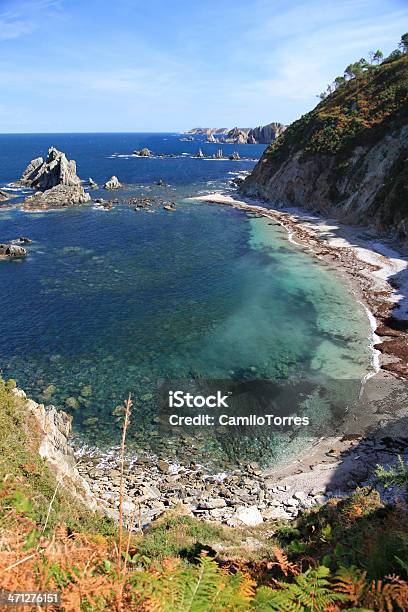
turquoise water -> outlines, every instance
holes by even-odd
[[[70,140],[74,140],[79,174],[100,181],[115,173],[128,187],[114,194],[121,202],[133,194],[154,194],[177,201],[177,211],[170,214],[158,207],[154,213],[137,212],[122,202],[112,212],[85,206],[69,210],[34,213],[0,208],[0,240],[25,235],[33,239],[26,261],[0,263],[0,284],[3,298],[0,322],[0,365],[5,377],[13,377],[33,398],[63,407],[73,414],[75,428],[81,440],[105,449],[119,441],[119,426],[116,408],[131,391],[134,401],[134,416],[129,442],[135,449],[181,456],[182,451],[173,440],[162,440],[157,429],[157,386],[164,379],[206,378],[315,379],[334,376],[341,379],[361,379],[371,367],[370,328],[366,315],[340,279],[329,268],[286,239],[286,231],[265,219],[253,218],[240,211],[185,199],[189,196],[229,185],[230,173],[252,168],[254,161],[232,162],[199,161],[186,156],[147,160],[150,174],[146,175],[145,159],[110,157],[111,153],[132,150],[124,135],[97,137],[101,160],[80,158],[82,136],[48,139],[47,141],[68,151]],[[190,147],[190,154],[198,144],[181,142],[173,135],[152,135],[126,135],[134,148],[162,146],[179,153]],[[13,163],[8,165],[3,185],[18,177],[27,160],[42,151],[43,136],[36,142],[32,134],[25,148],[19,139]],[[163,189],[154,185],[153,177],[163,176],[171,185]],[[203,440],[200,449],[205,453],[214,446]]]

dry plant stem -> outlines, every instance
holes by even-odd
[[[121,571],[121,557],[122,551],[123,529],[123,508],[124,468],[124,458],[126,438],[127,431],[130,419],[131,409],[132,406],[131,395],[129,394],[128,398],[125,402],[125,414],[122,435],[120,458],[120,484],[119,507],[119,532],[118,555],[118,575]]]

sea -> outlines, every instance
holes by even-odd
[[[233,180],[251,170],[263,152],[264,145],[207,144],[199,135],[187,141],[185,135],[172,133],[109,133],[105,134],[26,134],[0,135],[0,187],[18,196],[0,206],[0,243],[24,236],[31,239],[26,259],[0,262],[0,368],[4,379],[12,378],[35,400],[63,409],[73,415],[74,443],[105,452],[119,443],[123,413],[123,401],[131,394],[133,408],[127,443],[136,454],[164,454],[181,463],[193,456],[221,466],[253,459],[267,465],[287,457],[292,432],[280,437],[272,431],[240,431],[232,445],[229,428],[216,428],[212,431],[166,431],[161,426],[161,389],[178,381],[218,381],[249,384],[264,381],[299,391],[295,412],[306,411],[329,431],[348,411],[351,394],[372,370],[371,327],[365,311],[343,279],[327,264],[315,258],[307,249],[289,241],[286,230],[270,220],[232,208],[198,201],[193,197],[219,190],[234,195],[237,189]],[[77,174],[86,182],[90,177],[100,185],[116,174],[124,188],[109,192],[101,188],[90,192],[92,197],[118,200],[109,211],[95,203],[52,211],[26,212],[16,205],[31,191],[12,186],[32,158],[45,156],[50,145],[61,150],[77,162]],[[133,200],[139,196],[155,200],[149,211],[137,209]],[[221,148],[227,159],[195,158],[199,146],[208,157]],[[146,159],[132,153],[147,146],[154,154]],[[175,202],[175,212],[162,208],[166,202]],[[228,160],[233,151],[238,151],[241,160]]]

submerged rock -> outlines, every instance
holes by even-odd
[[[107,189],[114,189],[121,188],[122,186],[118,179],[114,174],[104,185],[104,188]]]
[[[8,243],[2,243],[0,246],[0,258],[4,259],[4,258],[8,259],[25,257],[27,254],[27,250],[22,247],[14,244]]]

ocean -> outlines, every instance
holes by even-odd
[[[108,449],[120,440],[120,405],[131,392],[134,405],[128,444],[136,452],[154,453],[168,449],[176,460],[188,454],[188,438],[164,437],[159,428],[158,388],[166,380],[284,380],[289,384],[320,380],[359,381],[373,368],[369,340],[371,329],[365,311],[335,272],[301,247],[289,242],[285,230],[267,220],[227,207],[212,205],[190,199],[218,189],[234,193],[233,178],[253,167],[265,147],[261,145],[231,145],[184,141],[180,134],[29,134],[25,135],[0,135],[0,189],[10,189],[32,158],[45,155],[49,145],[58,148],[77,161],[77,171],[82,180],[91,177],[100,185],[115,174],[124,186],[110,193],[102,189],[90,192],[94,198],[116,198],[120,201],[110,211],[90,204],[58,211],[26,212],[3,205],[0,209],[0,242],[26,235],[32,240],[26,260],[0,262],[1,311],[0,318],[0,367],[4,378],[12,378],[35,400],[53,404],[72,413],[77,443]],[[267,463],[276,460],[277,445],[284,454],[284,443],[260,446],[251,440],[240,448],[223,446],[219,439],[203,436],[201,447],[203,463],[210,457],[221,465],[248,457]],[[152,213],[137,211],[126,201],[140,195],[176,202],[176,212],[168,212],[158,205]],[[226,156],[237,150],[242,159],[238,161],[193,158],[199,147],[209,155],[222,148]],[[155,155],[145,159],[132,155],[132,150],[148,147]],[[336,405],[336,412],[347,409],[347,397]],[[8,203],[17,203],[28,190],[12,190],[19,198]],[[326,400],[327,422],[333,417]],[[156,185],[162,179],[166,186]]]

